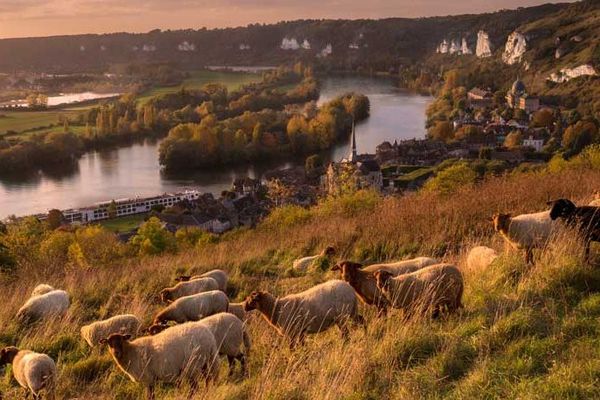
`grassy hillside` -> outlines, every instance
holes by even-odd
[[[363,399],[468,398],[587,399],[600,397],[600,278],[598,246],[593,267],[582,263],[580,247],[569,234],[559,236],[541,255],[535,267],[527,267],[519,256],[509,251],[484,271],[465,269],[465,252],[475,244],[487,244],[501,251],[504,245],[492,230],[488,219],[496,211],[529,212],[544,209],[546,200],[564,197],[587,203],[600,185],[600,163],[593,156],[581,162],[551,163],[551,171],[495,177],[445,196],[427,192],[387,199],[366,191],[326,201],[311,209],[285,208],[278,210],[254,230],[239,230],[227,234],[216,241],[201,241],[197,246],[170,255],[111,259],[83,268],[66,263],[64,257],[44,251],[28,251],[17,269],[1,276],[0,287],[6,298],[0,312],[0,345],[14,345],[46,352],[59,361],[59,398],[139,399],[143,391],[117,369],[105,349],[90,351],[79,337],[79,326],[90,321],[126,311],[142,316],[146,325],[160,306],[153,300],[158,290],[172,283],[176,274],[222,268],[231,273],[229,296],[239,301],[253,290],[266,289],[276,294],[292,293],[338,276],[324,269],[299,276],[288,268],[295,257],[311,254],[330,244],[339,248],[341,258],[367,262],[393,260],[414,255],[431,255],[459,265],[466,281],[465,308],[455,315],[435,321],[421,320],[403,321],[397,311],[378,321],[372,308],[361,307],[368,322],[368,332],[355,328],[348,343],[342,342],[336,329],[309,338],[305,346],[292,352],[262,319],[252,318],[248,327],[253,341],[248,378],[227,380],[227,368],[223,367],[219,384],[209,390],[208,399]],[[12,318],[35,285],[43,281],[70,292],[73,303],[67,317],[28,329],[19,328]],[[0,380],[0,389],[8,399],[16,397],[19,391],[7,372]],[[161,399],[180,399],[185,390],[163,385],[158,392]],[[99,260],[115,245],[105,240],[94,245]],[[21,240],[17,247],[23,250],[28,244]]]

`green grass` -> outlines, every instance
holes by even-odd
[[[177,92],[183,87],[187,89],[199,89],[209,83],[220,83],[225,85],[230,92],[236,90],[245,84],[261,81],[261,76],[257,74],[238,72],[226,72],[202,70],[193,72],[189,78],[184,81],[181,85],[164,87],[159,87],[153,88],[143,93],[138,99],[139,103],[143,105],[151,98],[155,96],[165,94]]]
[[[143,223],[145,218],[148,214],[137,214],[128,216],[101,221],[99,224],[105,228],[116,233],[128,232],[138,227]]]
[[[0,112],[0,135],[8,131],[20,132],[32,130],[39,127],[46,127],[50,125],[59,125],[59,116],[62,115],[71,117],[77,114],[72,111],[55,110],[51,111],[16,112],[14,111]]]

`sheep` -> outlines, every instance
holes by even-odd
[[[239,303],[229,303],[229,304],[227,312],[228,312],[234,315],[240,319],[240,320],[245,322],[249,317],[250,315],[249,313],[245,311],[243,302]]]
[[[258,310],[266,321],[281,335],[289,339],[290,343],[290,348],[294,348],[297,343],[303,344],[305,335],[324,331],[335,324],[340,328],[343,338],[347,339],[348,333],[347,324],[349,320],[364,326],[364,319],[359,315],[357,301],[354,291],[349,284],[341,280],[332,280],[313,287],[303,292],[278,298],[265,291],[254,291],[244,301],[245,311]]]
[[[361,264],[345,261],[335,265],[332,270],[341,270],[342,279],[351,285],[362,302],[368,305],[375,305],[378,310],[378,316],[386,315],[389,304],[386,298],[381,293],[377,286],[373,273],[380,270],[385,270],[394,276],[415,271],[424,267],[438,263],[435,259],[427,257],[420,257],[412,259],[388,264],[374,264],[364,268]]]
[[[194,323],[208,327],[213,334],[215,338],[219,354],[227,356],[229,367],[229,376],[233,374],[236,359],[240,362],[242,374],[246,376],[246,358],[251,346],[251,341],[244,327],[244,323],[234,315],[230,313],[218,313]],[[156,324],[148,328],[149,334],[154,335],[170,327],[164,324]],[[242,351],[242,343],[244,347],[245,352]]]
[[[229,301],[226,295],[222,291],[216,290],[202,293],[189,296],[181,297],[160,311],[154,318],[154,323],[165,323],[169,321],[173,321],[180,323],[191,321],[196,321],[208,316],[221,312],[226,312],[228,309]]]
[[[60,290],[54,290],[44,294],[30,297],[24,305],[17,311],[17,320],[24,322],[29,322],[47,318],[48,317],[53,316],[61,317],[65,315],[70,304],[69,297],[66,291]]]
[[[145,386],[148,400],[154,399],[154,385],[160,381],[170,383],[179,383],[184,380],[188,381],[192,389],[192,396],[197,390],[198,378],[204,377],[207,385],[217,379],[219,364],[217,360],[218,354],[215,338],[208,328],[202,325],[186,323],[171,328],[154,336],[144,336],[131,341],[131,335],[112,334],[107,338],[102,339],[99,343],[108,345],[110,354],[119,368],[134,382],[140,383]]]
[[[589,204],[589,206],[598,207],[600,207],[600,199],[596,199],[592,201]]]
[[[54,399],[57,371],[55,363],[48,355],[34,352],[29,350],[20,350],[15,347],[7,347],[0,350],[0,368],[7,364],[13,364],[12,372],[19,385],[27,391],[32,393],[34,399],[41,399],[40,391],[45,390],[48,399]]]
[[[377,271],[375,275],[377,285],[393,307],[403,309],[408,317],[417,312],[429,312],[434,318],[445,309],[450,313],[462,307],[461,302],[464,286],[462,274],[456,266],[449,264],[436,264],[408,274],[399,275],[395,277],[387,271]]]
[[[38,284],[34,289],[31,294],[32,297],[48,293],[49,292],[55,290],[53,287],[47,284]]]
[[[218,289],[225,292],[227,287],[228,277],[227,273],[225,271],[218,269],[213,270],[209,271],[200,275],[188,276],[190,275],[182,275],[176,278],[176,282],[186,282],[203,278],[213,278],[219,285]]]
[[[126,314],[124,315],[117,315],[101,321],[97,321],[81,327],[80,331],[81,335],[88,344],[92,348],[99,344],[101,339],[108,337],[111,333],[117,333],[128,334],[136,338],[141,323],[140,319],[134,315],[130,314]]]
[[[590,206],[584,206],[578,207],[571,201],[567,199],[561,199],[553,201],[547,203],[552,206],[550,213],[550,217],[553,221],[559,219],[563,220],[570,227],[577,228],[583,237],[585,245],[585,259],[589,261],[590,253],[590,246],[592,241],[600,242],[600,207]]]
[[[471,249],[468,254],[467,259],[467,267],[471,270],[483,270],[487,268],[498,256],[498,255],[494,249],[484,246],[476,246]]]
[[[173,287],[163,289],[159,294],[162,301],[167,304],[174,301],[179,298],[196,294],[215,290],[219,290],[219,285],[215,279],[211,278],[201,278],[185,282],[181,282]]]
[[[312,266],[314,262],[318,259],[322,257],[329,259],[335,255],[336,251],[334,247],[328,245],[321,253],[317,255],[309,256],[298,259],[293,262],[293,270],[304,272],[308,270],[310,266]]]
[[[500,233],[506,242],[517,250],[524,250],[526,263],[533,264],[533,248],[544,248],[548,242],[553,232],[555,225],[550,217],[550,211],[541,212],[530,214],[524,214],[514,217],[509,214],[495,214],[492,219],[493,225],[496,232]]]

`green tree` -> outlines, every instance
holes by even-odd
[[[62,212],[57,209],[53,209],[48,212],[46,223],[47,225],[50,230],[54,230],[58,228],[63,224],[64,220],[64,216]]]
[[[107,212],[110,219],[118,217],[117,216],[117,205],[115,201],[113,199],[107,208]]]
[[[176,239],[170,232],[163,228],[161,221],[155,217],[151,217],[150,219],[140,226],[136,235],[131,240],[132,245],[137,248],[139,255],[147,255],[158,254],[166,252],[175,252],[176,248]]]
[[[461,187],[473,184],[477,178],[477,173],[464,163],[457,163],[441,171],[434,177],[428,180],[424,186],[424,190],[436,192],[443,194],[448,194],[454,192]]]

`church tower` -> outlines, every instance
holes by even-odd
[[[355,127],[355,123],[353,119],[352,126],[351,147],[350,153],[348,157],[348,161],[353,163],[357,161],[357,153],[356,142]]]

